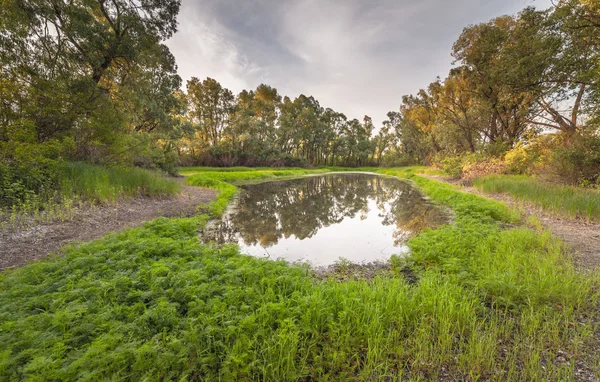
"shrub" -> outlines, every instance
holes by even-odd
[[[462,173],[462,178],[466,180],[472,180],[484,176],[494,174],[502,174],[506,172],[507,168],[506,164],[502,160],[495,158],[489,158],[478,162],[468,163],[463,166]]]
[[[556,149],[552,156],[549,164],[547,168],[548,173],[558,181],[574,185],[590,186],[595,185],[600,185],[600,136],[589,134],[576,139],[569,145],[564,145]]]
[[[384,154],[382,158],[381,163],[383,167],[403,167],[416,164],[416,161],[409,155],[403,152],[391,152]]]
[[[38,143],[35,134],[35,127],[26,123],[13,127],[4,127],[2,133],[9,139],[5,141],[0,139],[0,207],[17,206],[30,203],[35,200],[46,197],[54,192],[60,164],[65,153],[71,150],[73,146],[72,140],[66,139],[53,139]]]
[[[553,134],[548,134],[535,137],[527,143],[519,142],[510,150],[505,154],[504,159],[508,172],[515,174],[531,174],[538,171],[545,161],[547,161],[552,152],[560,143],[557,139],[557,136]]]
[[[456,178],[461,178],[463,175],[463,169],[468,165],[475,163],[484,159],[485,157],[480,154],[473,153],[469,153],[451,157],[447,157],[440,160],[434,160],[434,164],[445,172],[449,175]]]

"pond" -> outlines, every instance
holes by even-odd
[[[408,249],[405,244],[410,237],[428,227],[435,227],[448,222],[448,216],[426,200],[419,191],[409,184],[394,178],[362,173],[346,173],[306,177],[297,179],[242,186],[240,192],[223,217],[221,222],[205,233],[208,239],[221,243],[238,243],[242,252],[254,256],[275,259],[281,258],[291,262],[308,262],[314,266],[328,266],[343,258],[354,263],[367,263],[387,260],[394,254],[405,254]]]

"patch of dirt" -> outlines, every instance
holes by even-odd
[[[516,200],[506,194],[491,194],[485,193],[463,181],[450,178],[437,176],[421,175],[428,178],[449,183],[456,185],[462,186],[461,191],[476,194],[476,195],[501,201],[518,210],[526,217],[531,215],[535,215],[544,227],[548,228],[554,235],[562,239],[569,247],[572,251],[572,255],[575,263],[578,268],[583,271],[590,271],[600,269],[600,222],[592,222],[582,219],[570,219],[561,217],[547,212],[538,207],[526,202]]]
[[[109,205],[77,211],[72,219],[64,222],[57,222],[45,223],[12,232],[5,230],[0,231],[0,270],[21,266],[29,262],[41,259],[71,243],[87,241],[99,238],[108,233],[122,230],[126,228],[139,226],[144,222],[160,217],[184,217],[191,216],[198,212],[198,206],[202,203],[208,203],[216,197],[216,191],[209,189],[184,185],[180,194],[172,198],[138,198],[121,201],[113,205]]]

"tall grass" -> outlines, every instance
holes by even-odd
[[[393,276],[344,281],[314,277],[309,268],[241,255],[234,244],[221,247],[198,243],[197,232],[207,221],[208,215],[185,219],[158,219],[141,227],[66,249],[63,256],[0,274],[0,380],[257,380],[280,381],[314,380],[357,381],[392,380],[575,380],[575,365],[587,361],[598,379],[597,356],[591,348],[594,327],[590,318],[597,314],[598,278],[577,273],[566,259],[561,243],[546,232],[504,227],[518,223],[519,215],[504,204],[464,193],[452,186],[407,174],[430,198],[455,210],[454,224],[425,232],[410,240],[411,258],[392,261]],[[229,182],[268,177],[263,170],[256,173],[249,171],[194,175],[188,182],[222,190],[211,212],[217,215],[236,187]],[[416,284],[408,284],[400,274],[403,266],[410,266],[420,279]],[[381,172],[405,176],[402,169]],[[558,356],[569,358],[567,362],[556,362]]]
[[[173,195],[181,190],[181,184],[159,173],[138,168],[125,168],[97,166],[78,162],[65,163],[57,168],[53,186],[40,193],[31,193],[20,203],[0,210],[0,225],[3,229],[8,228],[12,229],[41,222],[72,219],[78,207],[89,207],[95,205],[117,201],[119,199],[141,196],[155,197]]]
[[[152,196],[171,195],[181,191],[181,186],[175,181],[155,172],[138,168],[100,167],[78,162],[65,164],[61,172],[59,190],[60,194],[67,197],[79,197],[96,202],[114,201],[119,198],[137,196]]]
[[[584,218],[590,220],[600,220],[600,192],[596,190],[584,189],[571,186],[548,183],[532,177],[524,176],[493,175],[473,180],[474,185],[483,191],[489,193],[506,193],[519,200],[529,202],[551,213],[562,215],[571,218]]]

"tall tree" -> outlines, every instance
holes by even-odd
[[[234,105],[234,97],[231,91],[223,87],[214,79],[208,78],[201,82],[198,78],[194,77],[187,82],[187,92],[189,99],[190,114],[193,118],[193,122],[199,127],[199,138],[204,141],[212,145],[217,145],[220,141],[224,131],[229,124]]]

